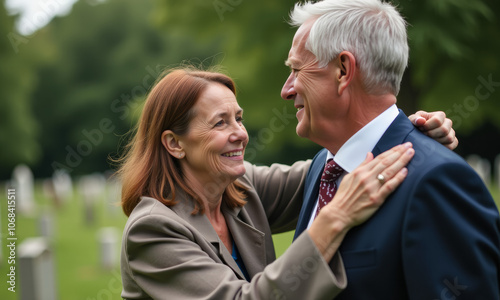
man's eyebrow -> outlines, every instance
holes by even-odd
[[[289,67],[293,66],[291,65],[297,65],[301,63],[297,60],[292,58],[288,58],[285,62],[285,65]]]

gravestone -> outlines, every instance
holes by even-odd
[[[82,176],[79,180],[78,185],[79,194],[83,200],[85,217],[85,223],[90,226],[90,225],[94,224],[95,219],[95,215],[96,205],[101,202],[104,196],[106,181],[105,177],[100,174],[96,173],[94,174]]]
[[[53,239],[54,235],[53,219],[54,219],[51,213],[47,212],[42,212],[44,213],[41,213],[38,219],[38,232],[41,237],[45,237],[49,241]]]
[[[72,179],[66,171],[62,170],[56,170],[53,174],[52,178],[54,191],[55,196],[58,202],[62,204],[69,201],[73,196],[73,188]]]
[[[491,166],[490,162],[486,159],[482,158],[478,155],[473,154],[468,156],[466,160],[469,165],[475,170],[482,179],[487,186],[489,186],[491,182]]]
[[[121,197],[121,191],[122,187],[121,182],[119,179],[113,177],[109,179],[108,178],[107,189],[107,195],[106,210],[110,215],[115,216],[120,213],[121,209],[120,207]]]
[[[16,210],[21,214],[28,216],[32,216],[35,212],[34,191],[34,179],[33,174],[31,170],[28,166],[22,164],[15,167],[12,176],[12,184],[15,189],[16,193]]]
[[[57,299],[54,262],[53,254],[49,246],[49,243],[43,238],[39,237],[37,238],[30,238],[23,241],[19,246],[19,250],[18,254],[19,260],[19,275],[20,297],[21,300],[53,300]]]
[[[112,227],[104,227],[99,230],[98,235],[99,242],[100,262],[101,267],[106,270],[112,270],[117,266],[118,262],[118,258],[119,250],[118,246],[119,238],[119,232],[116,228]]]

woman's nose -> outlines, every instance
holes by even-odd
[[[243,141],[248,140],[248,134],[243,124],[239,123],[235,123],[233,126],[233,131],[230,137],[230,141],[232,142],[239,141]]]

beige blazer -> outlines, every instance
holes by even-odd
[[[292,167],[277,164],[267,167],[260,167],[246,163],[247,172],[240,180],[249,187],[247,202],[243,208],[231,209],[224,205],[221,208],[230,231],[251,279],[246,281],[241,271],[229,252],[221,241],[205,215],[191,215],[193,200],[185,194],[178,194],[179,203],[169,208],[153,198],[143,197],[128,219],[123,234],[121,258],[121,270],[123,286],[122,297],[127,299],[330,299],[346,287],[346,276],[340,256],[335,256],[329,264],[322,258],[307,232],[302,234],[280,258],[276,260],[271,234],[294,229],[302,203],[303,185],[311,161],[295,163]]]

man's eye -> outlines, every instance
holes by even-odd
[[[214,127],[218,127],[223,125],[224,124],[224,120],[221,120],[217,122],[214,126]]]
[[[244,121],[243,117],[239,116],[241,117],[236,117],[236,121],[241,123],[242,122]]]

